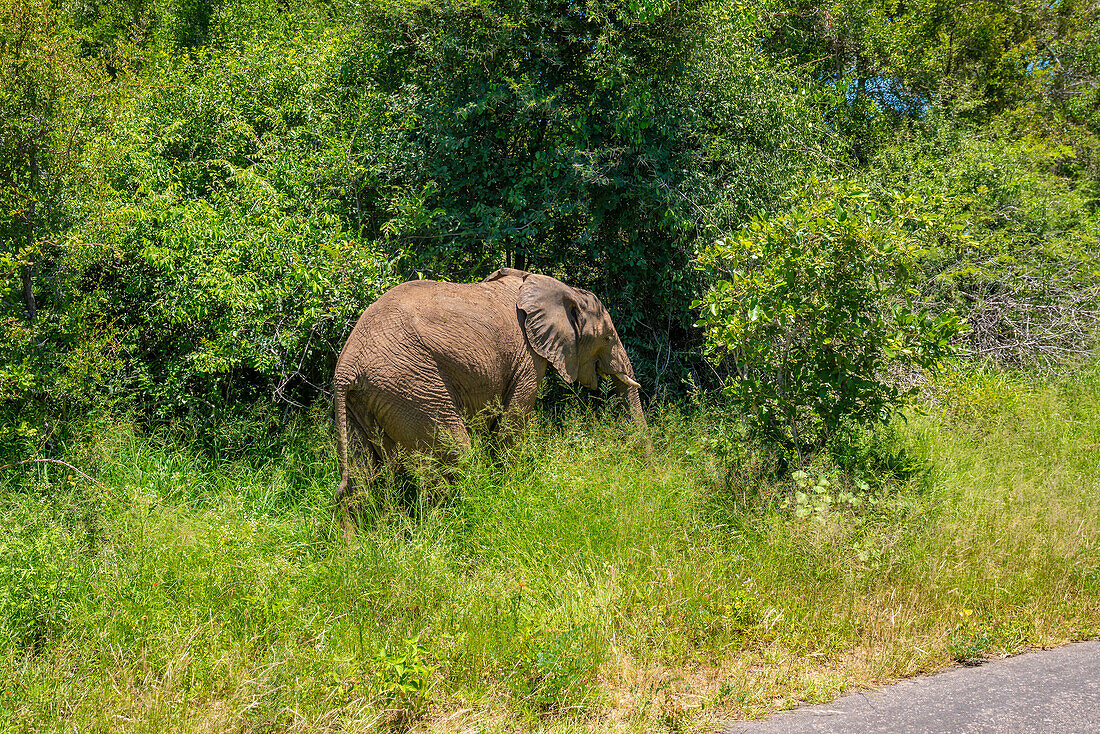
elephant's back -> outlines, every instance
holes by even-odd
[[[469,373],[499,373],[501,351],[515,351],[514,341],[522,342],[515,310],[515,296],[485,284],[461,284],[424,280],[403,283],[389,290],[364,311],[344,346],[337,364],[337,380],[345,373],[347,378],[360,380],[370,373],[376,382],[391,373],[451,369]]]
[[[415,280],[403,282],[391,288],[365,309],[364,314],[390,309],[404,309],[432,299],[432,294],[447,290],[455,284],[429,280]]]
[[[364,311],[363,317],[372,323],[383,328],[388,324],[413,329],[418,333],[435,330],[439,325],[448,323],[465,324],[475,322],[496,321],[501,313],[510,313],[514,310],[516,299],[508,297],[480,283],[471,284],[453,283],[428,280],[415,280],[400,284],[390,289]]]

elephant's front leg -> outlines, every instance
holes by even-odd
[[[510,412],[506,411],[501,417],[497,434],[499,446],[504,449],[511,449],[527,430],[531,420],[531,412],[516,410]]]
[[[511,447],[524,432],[530,423],[537,399],[538,389],[538,382],[534,375],[526,375],[521,379],[516,381],[511,390],[507,393],[498,425],[499,440],[502,447]]]
[[[453,464],[463,454],[469,451],[472,443],[469,431],[465,423],[456,411],[450,411],[448,415],[438,420],[429,453],[445,464]]]

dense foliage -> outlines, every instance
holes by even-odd
[[[883,193],[876,202],[867,191],[830,186],[811,181],[812,200],[768,220],[753,220],[740,235],[713,243],[700,255],[700,266],[712,271],[714,283],[699,304],[710,355],[733,363],[737,371],[726,390],[744,408],[751,425],[765,437],[793,449],[801,459],[804,447],[821,447],[846,421],[867,426],[884,421],[919,389],[900,387],[894,369],[934,370],[953,352],[952,339],[961,331],[958,317],[950,312],[935,316],[913,306],[913,254],[919,233],[930,225],[909,200]]]
[[[1100,17],[1094,3],[1037,3],[719,1],[403,0],[374,3],[178,0],[109,0],[77,4],[0,0],[0,453],[21,457],[44,450],[67,419],[108,404],[157,423],[258,414],[266,422],[324,398],[335,357],[352,320],[379,292],[408,277],[475,280],[503,264],[547,272],[593,290],[609,305],[648,390],[676,394],[686,379],[711,388],[753,373],[774,392],[775,358],[761,342],[758,363],[712,336],[737,327],[733,309],[703,313],[712,337],[708,347],[693,306],[728,280],[716,254],[758,222],[782,242],[754,285],[781,310],[797,311],[806,258],[829,258],[829,248],[802,253],[787,236],[813,211],[815,237],[849,227],[830,203],[834,185],[861,187],[884,208],[908,200],[926,225],[918,235],[892,225],[850,243],[874,262],[859,270],[835,272],[852,302],[822,301],[825,319],[897,308],[927,311],[933,323],[951,310],[971,323],[958,342],[972,356],[1014,366],[1056,368],[1092,349],[1097,313],[1097,203],[1100,198]],[[809,396],[823,386],[847,417],[880,412],[900,393],[876,375],[880,360],[843,339],[878,394],[839,394],[813,348],[800,365]],[[872,292],[865,289],[880,247],[895,261]],[[876,344],[900,339],[880,322],[873,331]],[[702,357],[733,354],[716,373]],[[799,281],[792,291],[769,289],[782,278]]]

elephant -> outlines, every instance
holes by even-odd
[[[652,450],[632,365],[607,310],[595,295],[548,276],[503,267],[477,284],[460,284],[427,280],[408,281],[386,292],[362,313],[341,350],[333,377],[340,483],[336,493],[337,506],[347,512],[352,493],[349,458],[362,462],[372,478],[384,465],[399,465],[408,455],[425,455],[449,464],[470,445],[469,425],[507,433],[522,426],[533,409],[540,384],[550,363],[564,381],[597,389],[599,375],[613,377],[644,440],[647,456]]]

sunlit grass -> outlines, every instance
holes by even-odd
[[[13,727],[44,731],[372,731],[380,729],[522,731],[672,731],[831,697],[849,686],[876,684],[939,668],[956,659],[1016,651],[1100,634],[1100,518],[1094,508],[1100,485],[1100,380],[1091,375],[1069,385],[1035,385],[1019,378],[960,376],[941,386],[938,408],[848,451],[852,469],[821,461],[807,472],[830,480],[827,490],[798,500],[798,486],[769,472],[769,456],[742,441],[736,425],[703,412],[658,411],[652,422],[657,456],[647,464],[615,413],[542,420],[508,452],[479,447],[458,469],[453,488],[404,509],[382,487],[378,512],[352,543],[343,543],[330,518],[336,460],[322,418],[295,424],[275,443],[235,462],[204,457],[179,438],[140,435],[121,421],[90,425],[65,457],[104,483],[95,486],[57,466],[20,467],[0,476],[0,678],[0,706]]]

